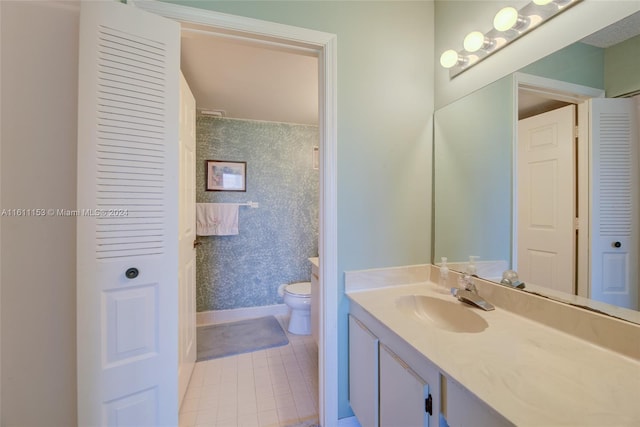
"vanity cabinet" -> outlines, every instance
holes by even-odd
[[[411,427],[429,426],[429,414],[432,410],[432,402],[428,384],[401,359],[385,345],[380,344],[379,355],[379,412],[380,426]]]
[[[349,314],[349,398],[351,406],[362,427],[378,427],[378,345],[379,341],[376,336],[372,333],[357,319]]]
[[[427,382],[387,345],[382,344],[376,335],[362,322],[353,315],[349,315],[349,398],[352,409],[362,427],[428,427],[433,405]]]
[[[356,304],[351,304],[349,318],[349,398],[352,408],[362,427],[501,427],[514,425],[458,383],[392,331]]]

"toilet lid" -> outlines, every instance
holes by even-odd
[[[311,291],[311,283],[309,282],[298,282],[300,283],[296,283],[290,284],[285,287],[285,291],[291,294],[300,295],[310,295]]]

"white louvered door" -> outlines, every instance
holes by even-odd
[[[639,216],[639,196],[637,191],[639,179],[638,168],[638,130],[634,102],[630,99],[593,99],[590,104],[592,149],[591,172],[592,198],[591,203],[592,234],[591,257],[591,298],[604,302],[638,310],[638,261],[639,251],[638,228]]]
[[[178,194],[179,24],[118,2],[81,2],[79,81],[77,264],[77,326],[78,420],[80,426],[174,426],[178,424]]]

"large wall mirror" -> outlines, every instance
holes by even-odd
[[[640,17],[640,11],[621,21],[456,101],[436,111],[434,119],[434,200],[433,263],[439,264],[442,256],[448,258],[450,268],[463,272],[470,256],[479,257],[476,268],[480,277],[499,282],[505,269],[516,270],[528,291],[609,314],[633,322],[640,323],[639,265],[640,261],[640,158],[638,144],[640,128]]]

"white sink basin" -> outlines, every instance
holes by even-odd
[[[396,305],[400,311],[408,315],[421,321],[427,322],[445,330],[456,332],[477,333],[482,331],[488,327],[486,320],[475,312],[473,308],[468,307],[455,300],[449,301],[443,299],[431,297],[423,295],[406,295],[396,299]]]

